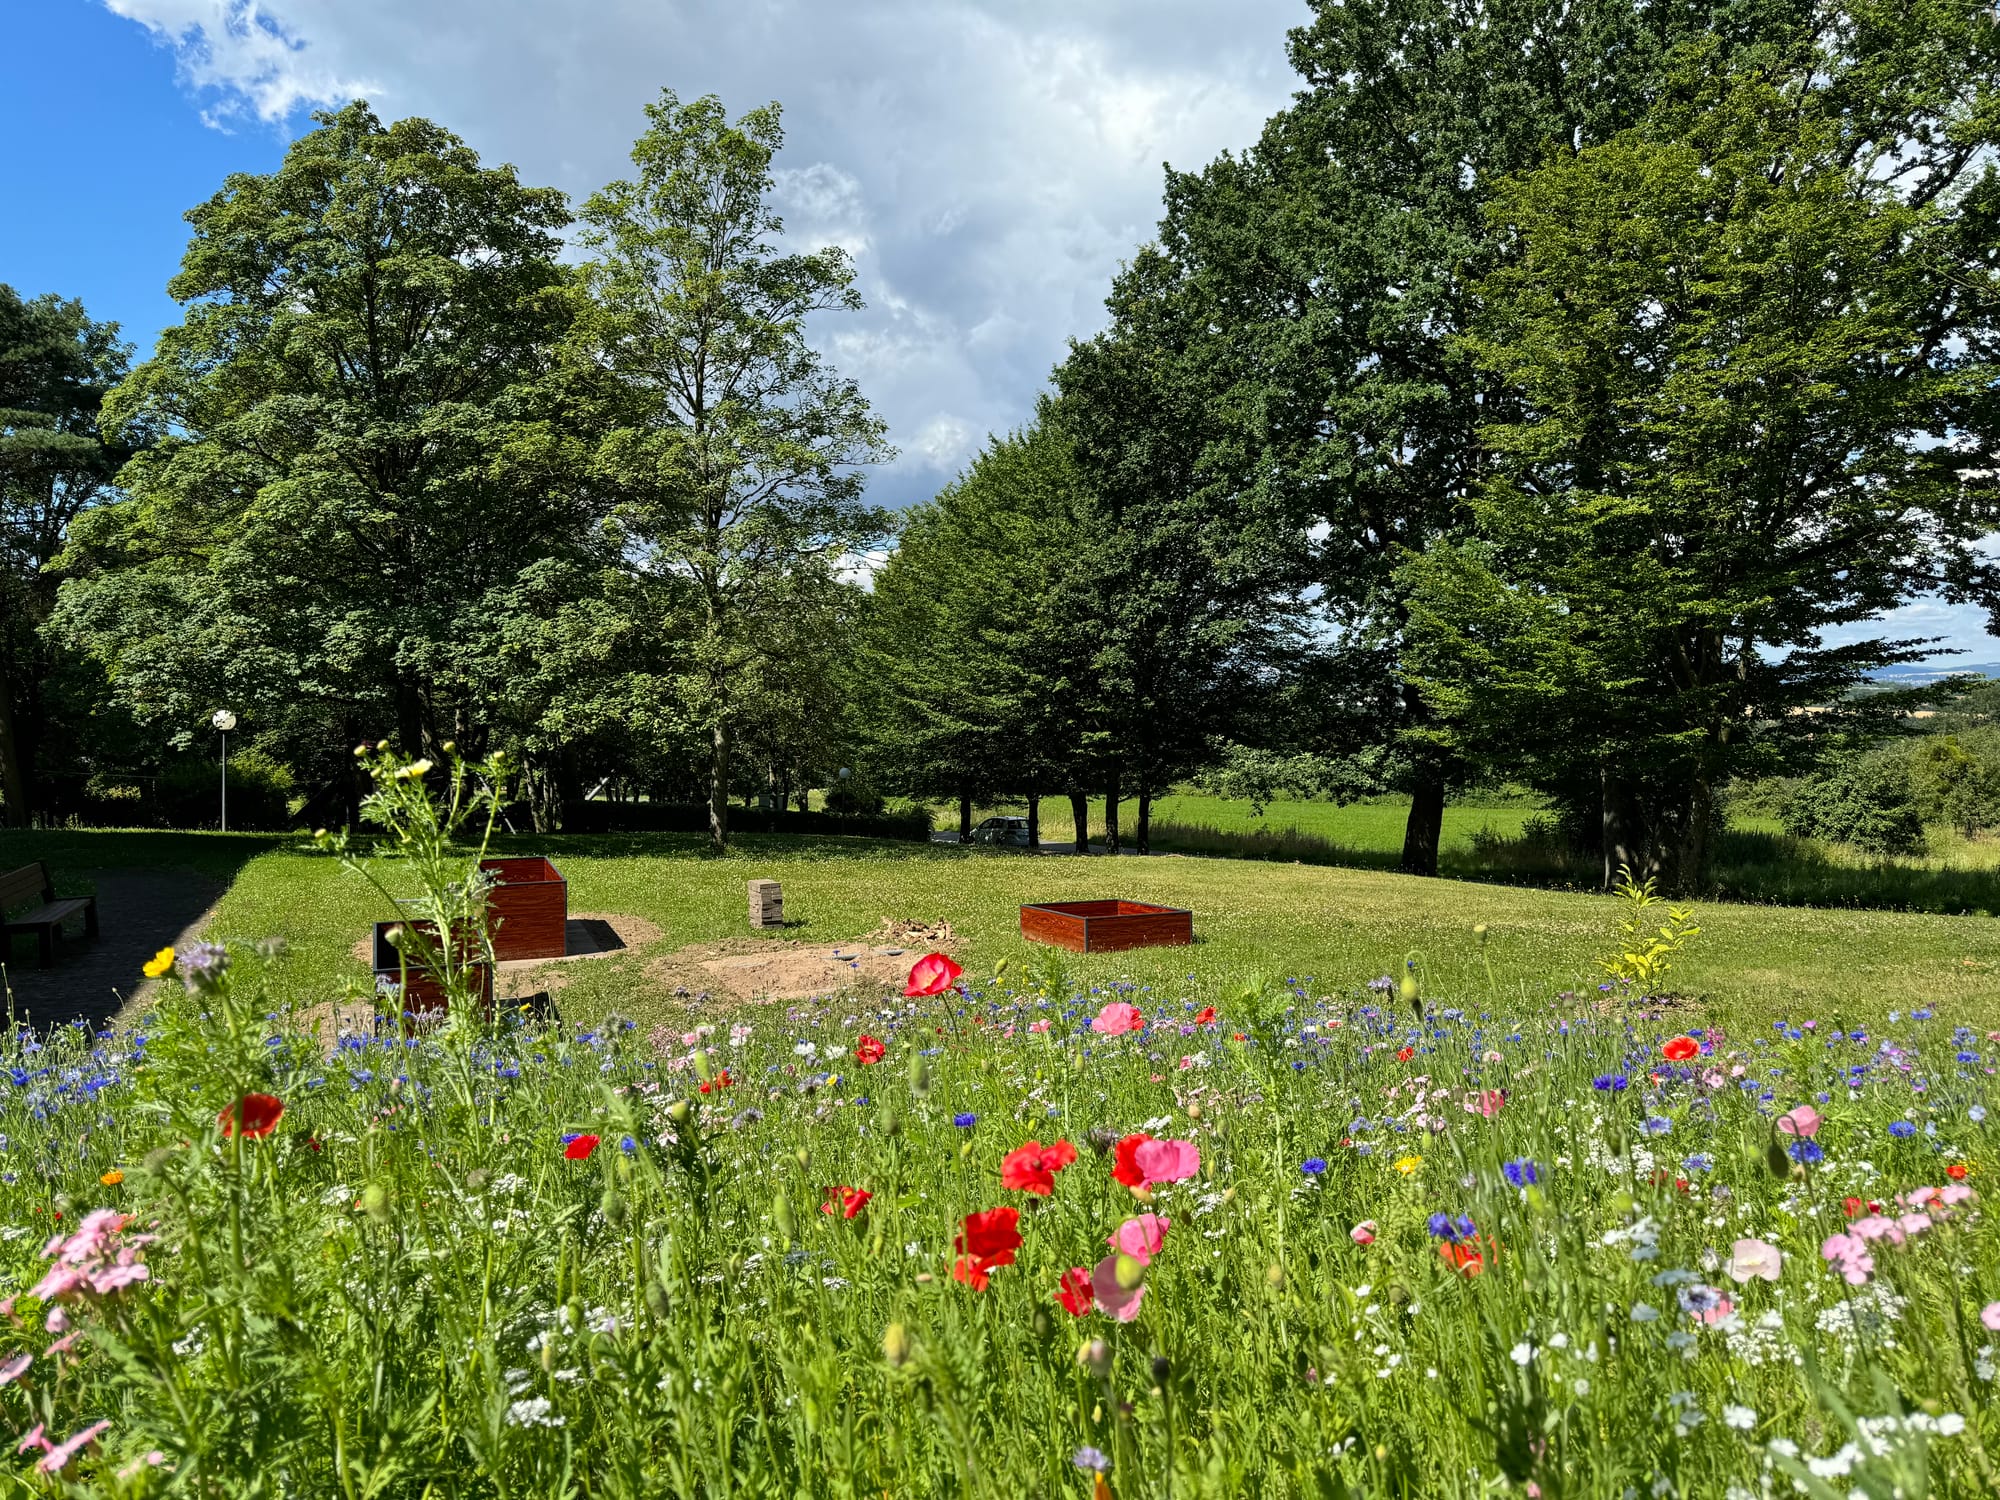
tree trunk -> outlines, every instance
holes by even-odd
[[[1442,819],[1445,802],[1445,782],[1441,769],[1420,765],[1417,780],[1412,790],[1412,801],[1406,824],[1406,834],[1399,868],[1405,873],[1433,877],[1437,875]]]
[[[1119,766],[1114,762],[1109,770],[1107,788],[1105,794],[1105,841],[1108,854],[1115,855],[1121,853],[1119,824],[1120,784]]]
[[[1038,848],[1040,831],[1039,816],[1040,794],[1035,792],[1029,792],[1027,799],[1028,845],[1032,849]]]
[[[415,758],[424,754],[426,740],[424,707],[415,684],[405,677],[399,677],[396,684],[397,749],[404,757]]]
[[[1608,766],[1601,766],[1601,809],[1602,887],[1608,891],[1616,884],[1621,870],[1629,871],[1634,879],[1643,881],[1648,873],[1642,849],[1635,843],[1636,826],[1630,786],[1612,774]]]
[[[0,807],[0,823],[26,828],[30,819],[26,770],[15,729],[11,690],[5,680],[0,678],[0,798],[4,798],[4,807]]]
[[[970,792],[962,788],[958,796],[959,812],[959,843],[966,844],[971,843],[972,823],[972,798]]]
[[[1088,809],[1087,792],[1079,788],[1073,788],[1069,794],[1073,821],[1074,853],[1085,856],[1088,852]]]
[[[728,731],[725,725],[718,723],[711,731],[709,790],[709,832],[712,850],[719,853],[727,849],[728,827],[729,747]]]
[[[1150,854],[1150,827],[1152,796],[1150,789],[1142,789],[1139,795],[1135,843],[1135,851],[1140,855]]]

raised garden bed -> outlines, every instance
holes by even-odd
[[[566,952],[567,882],[550,860],[539,856],[484,859],[479,868],[495,876],[497,883],[488,896],[489,931],[496,961],[507,961],[564,957]]]
[[[387,940],[389,931],[398,925],[413,927],[434,936],[436,928],[428,922],[377,922],[374,927],[373,966],[378,994],[402,986],[400,1009],[406,1030],[414,1030],[419,1023],[440,1020],[449,1010],[449,997],[440,977],[411,953],[406,978],[401,952]],[[493,1012],[493,965],[482,959],[468,966],[468,978],[486,1019],[490,1020]]]
[[[1192,913],[1188,910],[1124,900],[1092,900],[1034,904],[1021,906],[1021,933],[1026,940],[1056,945],[1080,953],[1112,952],[1147,946],[1178,946],[1192,944]]]

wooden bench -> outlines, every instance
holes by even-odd
[[[39,862],[0,876],[0,918],[4,918],[4,934],[9,952],[16,932],[33,932],[38,939],[40,961],[45,966],[53,963],[56,941],[66,920],[80,912],[84,915],[86,935],[95,938],[100,930],[95,896],[58,899],[45,866]],[[13,916],[5,914],[30,903],[39,903]]]

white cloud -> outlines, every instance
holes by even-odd
[[[1309,18],[1305,0],[702,0],[103,0],[170,44],[185,83],[210,117],[294,122],[299,108],[366,95],[386,119],[422,113],[458,132],[490,161],[513,161],[528,180],[557,184],[577,199],[629,169],[626,153],[663,85],[688,98],[716,92],[734,113],[777,99],[786,109],[777,203],[791,233],[807,244],[839,244],[854,254],[867,312],[822,320],[816,342],[873,400],[904,457],[871,480],[876,499],[898,505],[930,494],[986,436],[1023,422],[1068,338],[1097,330],[1111,274],[1155,230],[1165,160],[1187,169],[1249,142],[1297,84],[1284,58],[1284,30]]]

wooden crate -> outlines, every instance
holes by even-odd
[[[566,953],[567,887],[565,878],[547,858],[536,856],[482,860],[480,868],[494,875],[498,882],[488,895],[489,934],[497,961],[563,957]]]
[[[1124,900],[1096,900],[1046,903],[1021,906],[1021,933],[1026,940],[1056,945],[1080,953],[1114,952],[1145,946],[1175,946],[1192,944],[1192,913],[1188,910]]]
[[[407,973],[407,986],[401,996],[400,1008],[405,1031],[413,1031],[421,1024],[441,1019],[448,1012],[448,995],[440,978],[412,954]],[[377,922],[374,929],[373,949],[374,969],[378,994],[405,984],[402,955],[388,940],[387,933],[396,926],[415,927],[434,935],[435,927],[427,922]],[[479,1001],[483,1018],[490,1022],[493,1015],[493,965],[482,959],[468,966],[468,978]],[[461,940],[473,937],[469,931]]]

